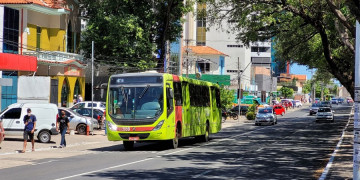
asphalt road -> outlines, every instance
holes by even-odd
[[[351,106],[334,106],[336,116],[335,123],[315,123],[315,116],[308,116],[308,107],[287,113],[284,117],[278,117],[278,124],[273,126],[255,126],[249,123],[238,125],[223,129],[220,133],[211,136],[211,141],[207,143],[200,143],[191,138],[180,140],[180,148],[173,150],[166,149],[163,143],[136,143],[134,151],[124,151],[122,145],[115,145],[102,148],[91,149],[92,153],[72,157],[43,159],[37,163],[31,165],[14,167],[0,170],[1,179],[126,179],[234,179],[317,179],[326,165],[348,120]]]

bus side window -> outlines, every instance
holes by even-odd
[[[187,105],[187,97],[188,99],[187,94],[188,94],[187,91],[187,82],[183,82],[182,84],[181,82],[182,90],[182,96],[183,100],[182,98],[183,104],[184,106]]]
[[[169,116],[173,110],[173,99],[170,95],[170,89],[172,88],[166,88],[166,93],[167,109],[167,116]]]
[[[218,108],[222,107],[221,106],[220,99],[220,90],[217,88],[215,88],[215,92],[216,96],[215,94],[216,98],[216,103]]]
[[[173,84],[174,88],[174,92],[175,104],[177,106],[182,106],[182,87],[180,82],[174,82]]]

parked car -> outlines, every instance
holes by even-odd
[[[94,114],[92,115],[91,116],[92,112],[92,109],[90,108],[81,108],[77,109],[72,109],[73,111],[78,113],[83,116],[90,117],[94,118],[94,119],[98,120],[99,125],[101,122],[102,124],[102,120],[104,115],[104,111],[103,111],[99,109],[93,109]]]
[[[93,109],[99,109],[103,111],[105,111],[106,107],[106,106],[105,102],[95,101],[94,102],[88,101],[83,101],[85,102],[80,102],[75,104],[75,105],[70,108],[71,109],[76,109],[85,108],[89,108],[93,107]]]
[[[283,106],[279,104],[280,105],[275,105],[274,104],[273,109],[277,116],[278,115],[282,115],[282,116],[285,114],[285,110],[284,106]]]
[[[347,103],[349,104],[354,102],[352,98],[347,98]]]
[[[339,103],[338,99],[334,98],[331,99],[331,104],[335,104],[338,105]]]
[[[78,133],[79,134],[85,135],[87,130],[86,129],[88,124],[90,131],[93,131],[93,128],[97,128],[99,125],[98,121],[95,119],[89,117],[83,116],[79,114],[71,109],[63,108],[58,108],[58,113],[61,114],[61,111],[65,111],[66,116],[70,119],[69,120],[70,129],[76,130]]]
[[[314,104],[315,103],[320,103],[320,98],[315,98]]]
[[[309,114],[311,115],[316,114],[320,106],[320,104],[318,103],[313,103],[310,108]]]
[[[293,104],[291,104],[293,103],[287,100],[283,100],[281,101],[283,105],[284,105],[286,109],[289,108],[291,108]]]
[[[298,107],[298,108],[302,106],[302,104],[300,100],[296,100],[292,101],[292,102],[294,106],[294,107]]]
[[[259,109],[257,114],[255,118],[255,123],[256,127],[258,125],[266,124],[273,125],[277,124],[277,117],[275,113],[272,108],[266,107],[268,108],[261,108]]]
[[[345,103],[343,102],[346,101],[342,98],[338,98],[338,100],[339,104]]]
[[[320,107],[318,110],[318,112],[316,116],[316,122],[318,122],[324,120],[332,122],[334,122],[334,113],[333,115],[334,111],[331,108],[327,107]]]
[[[3,126],[7,137],[12,136],[22,136],[24,131],[24,127],[25,127],[23,119],[27,113],[27,109],[30,108],[32,114],[36,116],[37,121],[36,122],[36,128],[34,134],[35,138],[36,136],[40,142],[45,143],[49,142],[51,139],[51,135],[57,135],[59,131],[56,131],[56,121],[58,113],[56,104],[46,103],[16,103],[9,106],[1,112],[0,116],[3,120]]]
[[[332,108],[331,102],[329,101],[323,101],[320,103],[320,107],[327,107]]]
[[[248,109],[249,106],[240,106],[240,109],[241,115],[245,115],[247,113]],[[233,107],[230,111],[236,114],[238,114],[239,110],[239,108],[238,110],[239,106],[234,106],[236,107]]]

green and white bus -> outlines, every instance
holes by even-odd
[[[109,80],[108,87],[106,104],[107,134],[108,140],[113,141],[123,141],[124,148],[127,150],[133,149],[134,141],[162,140],[166,140],[171,148],[178,148],[178,139],[184,137],[196,137],[206,142],[209,140],[209,134],[218,133],[221,129],[220,89],[218,85],[208,82],[176,76],[176,75],[157,73],[128,73],[126,74],[112,75]]]

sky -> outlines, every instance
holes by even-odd
[[[303,74],[307,75],[307,80],[311,79],[312,75],[311,71],[307,66],[296,64],[298,63],[295,63],[291,65],[290,70],[290,74]],[[340,82],[337,80],[335,80],[334,83],[340,86]],[[314,74],[316,70],[314,68],[313,70]]]
[[[295,63],[291,65],[290,70],[290,74],[303,74],[307,75],[307,80],[311,79],[312,76],[311,71],[307,66],[296,64],[298,63]],[[312,71],[315,73],[315,70]]]

